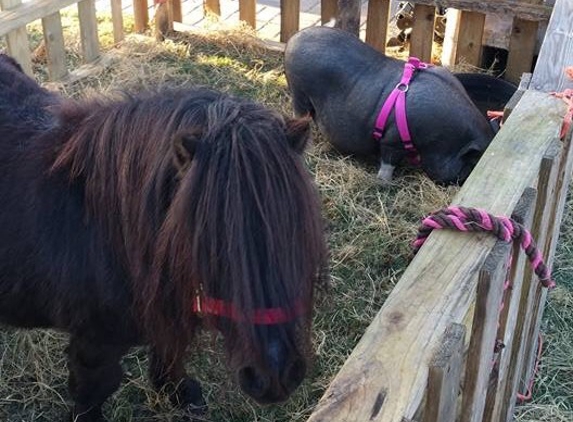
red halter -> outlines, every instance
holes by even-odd
[[[413,143],[409,132],[406,111],[406,94],[408,90],[410,82],[414,75],[416,70],[429,68],[430,65],[421,61],[415,57],[410,57],[405,64],[402,78],[388,97],[384,103],[378,115],[373,133],[373,137],[378,141],[382,138],[390,113],[395,110],[395,121],[404,147],[408,153],[410,163],[416,166],[420,164],[420,157]]]
[[[234,321],[241,322],[248,321],[256,325],[273,325],[286,323],[291,321],[305,313],[304,305],[300,300],[296,301],[292,308],[261,308],[253,310],[249,317],[239,310],[231,303],[226,302],[222,300],[202,295],[201,293],[197,293],[193,306],[193,311],[199,315],[210,315],[228,318]]]

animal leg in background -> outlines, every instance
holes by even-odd
[[[390,184],[392,181],[393,172],[395,168],[396,167],[392,165],[387,163],[382,160],[380,162],[380,166],[379,170],[377,174],[377,177],[382,184]]]
[[[189,377],[185,372],[183,359],[178,357],[173,363],[166,363],[160,354],[153,350],[150,353],[150,363],[149,368],[150,378],[154,386],[158,390],[163,390],[168,393],[172,403],[188,412],[192,416],[199,416],[205,413],[207,409],[206,403],[203,397],[202,390],[199,382]]]
[[[104,402],[120,385],[123,374],[119,359],[129,350],[127,345],[107,345],[78,336],[72,335],[67,351],[68,355],[69,382],[69,391],[75,403],[72,416],[73,422],[97,422],[102,420],[102,412],[101,407]]]

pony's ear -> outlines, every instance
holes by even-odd
[[[190,164],[201,140],[201,134],[194,132],[182,132],[175,135],[173,142],[173,163],[179,175],[181,175],[186,171]]]
[[[302,117],[304,118],[286,119],[286,134],[287,140],[293,149],[297,152],[302,153],[306,147],[310,139],[311,130],[310,126],[311,118],[309,117]]]

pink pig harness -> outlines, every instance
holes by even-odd
[[[409,160],[411,164],[416,166],[420,164],[420,157],[412,141],[408,126],[406,111],[406,94],[409,88],[409,85],[416,71],[420,69],[425,69],[431,66],[415,57],[410,57],[405,64],[402,78],[385,101],[377,117],[373,133],[373,137],[377,140],[381,140],[383,136],[387,121],[393,109],[394,111],[396,125],[405,150],[407,151]]]

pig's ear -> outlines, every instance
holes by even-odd
[[[311,130],[310,126],[311,118],[309,117],[305,117],[301,118],[291,118],[287,119],[285,123],[286,127],[286,136],[287,140],[291,146],[297,153],[301,154],[306,147],[310,139]]]

